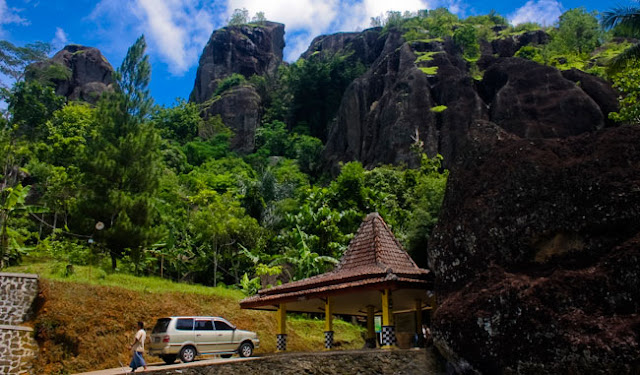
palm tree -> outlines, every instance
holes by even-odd
[[[603,27],[607,30],[615,28],[621,28],[632,35],[640,35],[640,7],[636,6],[619,6],[603,13],[601,22]],[[636,43],[615,57],[610,62],[609,67],[611,71],[619,71],[630,61],[640,60],[640,43]]]

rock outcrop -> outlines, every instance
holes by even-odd
[[[234,131],[234,136],[231,140],[230,147],[234,150],[245,153],[253,151],[255,144],[255,131],[260,121],[261,101],[260,95],[256,91],[254,87],[250,85],[241,85],[232,88],[226,91],[217,99],[204,109],[204,117],[220,115],[223,123]],[[206,135],[201,134],[205,139]]]
[[[319,36],[313,39],[308,49],[300,57],[307,59],[316,54],[349,56],[352,60],[361,62],[366,66],[370,66],[379,56],[385,44],[385,40],[381,37],[382,27],[367,29],[361,32],[344,32]]]
[[[601,129],[607,124],[607,113],[617,110],[616,95],[610,85],[600,79],[579,71],[561,72],[554,68],[516,57],[495,57],[494,53],[509,56],[511,52],[498,53],[501,45],[492,46],[478,62],[478,68],[484,71],[482,79],[473,76],[472,64],[461,58],[459,50],[449,38],[442,41],[416,41],[406,43],[398,32],[390,31],[384,40],[384,48],[365,74],[353,82],[345,92],[335,122],[330,128],[324,156],[330,168],[335,172],[339,162],[358,160],[369,167],[384,163],[402,163],[412,166],[416,161],[414,150],[420,148],[429,155],[443,154],[445,166],[450,167],[459,153],[460,145],[471,123],[476,120],[489,120],[516,135],[533,139],[565,137]],[[515,46],[510,51],[524,43],[546,43],[545,33],[526,33],[509,41]],[[341,45],[339,40],[328,45]]]
[[[522,34],[496,39],[490,43],[492,50],[489,54],[494,54],[500,57],[512,57],[522,47],[530,45],[540,45],[547,44],[550,40],[549,34],[542,30],[523,32]]]
[[[247,78],[256,75],[273,75],[282,61],[284,42],[284,25],[271,22],[234,26],[230,26],[214,31],[201,56],[193,90],[190,96],[190,101],[203,105],[203,117],[220,115],[225,125],[234,131],[235,135],[231,142],[232,149],[242,152],[249,152],[253,150],[255,142],[255,131],[260,122],[261,99],[254,87],[247,85],[241,85],[226,91],[214,97],[219,84],[226,78],[235,73],[240,74]]]
[[[563,139],[522,139],[494,124],[480,121],[471,127],[463,152],[452,170],[439,222],[432,236],[428,251],[430,268],[435,274],[439,306],[433,321],[433,332],[436,345],[459,373],[555,374],[559,373],[630,374],[640,372],[640,276],[640,147],[640,127],[609,128]]]
[[[203,103],[212,97],[220,81],[234,73],[238,73],[248,78],[254,75],[273,74],[282,61],[284,45],[284,24],[269,22],[225,27],[214,31],[203,51],[200,58],[193,90],[190,96],[190,101],[197,103]]]
[[[565,137],[595,130],[604,127],[605,115],[599,105],[576,83],[564,78],[560,71],[552,67],[541,65],[533,61],[517,58],[503,58],[490,65],[479,85],[481,95],[490,108],[490,120],[508,131],[521,137],[530,138],[550,138]]]
[[[66,97],[70,100],[77,100],[95,103],[105,91],[112,90],[114,82],[113,77],[114,70],[111,65],[97,48],[78,45],[67,45],[49,60],[31,65],[27,69],[27,80],[44,74],[44,78],[50,80],[54,85],[56,94]],[[63,71],[58,71],[52,76],[47,76],[46,70],[51,71],[59,67]]]
[[[414,159],[409,148],[413,136],[419,134],[434,142],[436,138],[434,124],[436,115],[428,110],[435,105],[429,87],[427,75],[423,74],[414,64],[415,56],[409,45],[403,44],[400,33],[392,32],[388,36],[382,53],[386,58],[377,60],[369,71],[362,77],[357,79],[347,88],[337,115],[337,123],[330,130],[327,144],[324,151],[324,158],[334,165],[343,160],[358,160],[367,165],[378,163],[412,163]],[[437,152],[437,144],[432,142],[424,146],[433,153]]]

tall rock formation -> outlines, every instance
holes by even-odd
[[[523,139],[492,123],[479,121],[471,127],[460,157],[452,169],[439,221],[432,235],[428,251],[430,268],[434,272],[439,306],[434,316],[432,330],[436,345],[457,371],[463,373],[506,374],[635,374],[640,372],[640,227],[640,132],[638,126],[610,128],[562,139]]]
[[[274,74],[277,68],[281,64],[284,45],[284,24],[271,22],[260,23],[226,27],[213,32],[200,58],[193,90],[190,96],[190,101],[203,105],[204,117],[220,115],[225,125],[236,132],[230,146],[237,151],[248,152],[253,151],[255,130],[259,124],[261,104],[260,97],[252,85],[244,85],[214,96],[220,83],[234,73],[240,74],[247,78],[256,75],[265,75]]]
[[[67,45],[50,59],[46,61],[30,65],[26,71],[26,79],[40,77],[49,80],[54,84],[56,94],[66,97],[70,100],[78,100],[95,103],[104,92],[113,89],[113,74],[114,70],[112,66],[97,48],[78,45]],[[46,72],[50,72],[57,68],[61,68],[51,77]]]
[[[617,109],[616,93],[607,82],[582,72],[565,72],[512,56],[522,45],[548,42],[548,36],[543,32],[534,32],[481,46],[484,54],[476,65],[484,72],[482,79],[474,79],[472,64],[462,59],[460,51],[450,39],[425,41],[405,42],[400,32],[391,30],[386,35],[380,54],[363,76],[355,80],[345,92],[335,121],[330,130],[324,156],[335,172],[338,162],[360,160],[366,167],[384,163],[403,163],[411,166],[418,162],[412,150],[420,148],[429,155],[443,154],[446,167],[450,166],[459,154],[460,144],[473,120],[489,120],[512,133],[527,138],[550,138],[571,136],[603,128],[607,123],[607,113]]]

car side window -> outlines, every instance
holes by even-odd
[[[211,320],[196,320],[195,325],[195,330],[199,330],[212,331],[213,329],[213,325]]]
[[[185,330],[189,331],[193,330],[193,326],[194,320],[190,318],[184,318],[182,319],[178,319],[176,323],[176,330]]]
[[[233,330],[233,327],[232,327],[228,324],[225,322],[216,320],[215,323],[215,329],[218,330]]]

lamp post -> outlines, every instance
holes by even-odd
[[[96,235],[96,231],[100,231],[104,229],[105,226],[103,222],[99,221],[94,225],[95,230],[91,237],[87,240],[90,246],[91,252],[90,262],[89,273],[89,278],[90,280],[92,276],[93,260],[93,259],[95,255],[94,253],[95,249],[93,245],[94,245],[95,241],[93,237]]]

